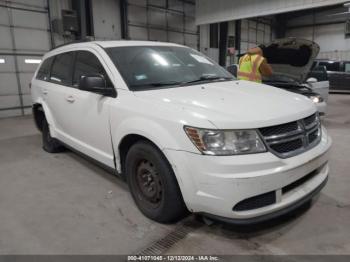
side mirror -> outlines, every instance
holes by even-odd
[[[237,77],[238,66],[236,64],[232,64],[234,65],[231,65],[227,67],[227,71],[231,73],[233,76]]]
[[[316,78],[312,77],[309,78],[305,81],[310,84],[312,84],[318,82],[318,80]]]
[[[101,75],[90,75],[86,76],[82,76],[80,79],[79,84],[79,89],[81,90],[88,91],[102,95],[107,96],[116,97],[116,93],[114,88],[108,88],[106,85],[106,79]]]

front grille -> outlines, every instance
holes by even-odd
[[[262,128],[260,130],[261,134],[266,137],[274,136],[282,133],[286,133],[298,130],[298,127],[297,122],[292,122],[284,124],[275,126],[274,126]]]
[[[233,207],[233,211],[245,211],[259,208],[273,204],[276,202],[276,194],[274,190],[270,192],[259,195],[243,200],[238,203]]]
[[[313,124],[316,120],[317,117],[316,114],[314,114],[310,116],[303,119],[305,126],[309,126]]]
[[[312,132],[308,135],[309,141],[309,143],[312,143],[316,141],[319,136],[319,131],[317,128],[316,130]]]
[[[274,144],[270,145],[270,148],[279,153],[286,153],[297,150],[303,147],[303,143],[301,138],[299,138],[297,139],[281,143]]]
[[[282,158],[286,158],[297,155],[310,149],[319,143],[321,136],[321,125],[317,113],[316,113],[303,119],[279,125],[267,127],[260,128],[259,131],[263,138],[269,150],[276,155]]]

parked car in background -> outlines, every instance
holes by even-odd
[[[327,102],[328,101],[329,91],[329,85],[330,87],[327,71],[325,66],[317,66],[312,68],[312,69],[309,73],[306,81],[309,86],[312,90],[313,91],[321,95],[323,99]]]
[[[329,81],[330,88],[330,92],[350,93],[350,61],[337,61],[321,59],[317,59],[314,63],[313,67],[317,67],[322,66],[326,67],[327,72]]]
[[[263,83],[284,89],[288,91],[304,95],[311,99],[315,104],[320,114],[325,115],[327,106],[326,101],[328,95],[329,87],[326,82],[319,83],[316,78],[309,77],[310,68],[312,67],[313,62],[319,51],[319,46],[312,41],[303,39],[294,38],[276,39],[275,40],[263,48],[264,55],[273,69],[273,76],[263,78]],[[237,76],[238,65],[231,65],[226,68],[232,75]]]
[[[127,180],[132,195],[136,204],[144,215],[158,222],[173,222],[183,217],[188,211],[239,224],[255,223],[283,215],[310,201],[327,183],[329,168],[328,162],[331,140],[321,122],[314,104],[304,96],[257,83],[236,80],[224,69],[197,51],[178,44],[141,41],[100,41],[66,45],[53,50],[47,53],[32,80],[33,119],[42,133],[43,149],[51,153],[59,152],[66,146],[82,153]]]

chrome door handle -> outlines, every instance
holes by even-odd
[[[71,103],[73,103],[75,100],[73,96],[69,96],[65,98],[67,99],[66,100]]]
[[[45,89],[42,91],[44,95],[47,95],[48,94],[48,90]]]

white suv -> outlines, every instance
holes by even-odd
[[[326,183],[329,170],[327,162],[331,140],[320,123],[314,104],[306,97],[266,85],[251,82],[235,80],[228,72],[200,53],[187,47],[168,43],[133,41],[108,41],[72,44],[57,48],[46,54],[32,81],[33,112],[36,124],[43,134],[43,148],[52,154],[68,147],[85,155],[113,171],[127,180],[132,195],[138,207],[147,217],[160,222],[173,222],[184,216],[188,211],[235,223],[254,223],[275,217],[294,209],[312,198]]]

